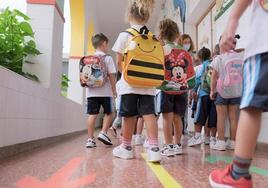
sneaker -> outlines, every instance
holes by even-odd
[[[116,128],[114,128],[113,126],[108,129],[112,132],[112,133],[114,137],[117,137],[117,132]]]
[[[209,143],[210,147],[211,149],[212,147],[212,146],[216,144],[216,138],[215,137],[211,137],[210,140],[210,145]]]
[[[235,141],[228,139],[226,143],[226,149],[230,150],[234,150],[235,148]]]
[[[198,136],[198,137],[193,136],[189,141],[188,139],[188,146],[190,147],[202,144],[203,142],[202,136]]]
[[[143,145],[145,140],[145,139],[143,135],[136,135],[135,138],[134,143],[136,146]]]
[[[102,142],[106,145],[113,145],[110,139],[106,133],[102,132],[100,132],[98,136],[98,140]]]
[[[152,148],[148,148],[147,151],[147,161],[150,162],[160,162],[161,160],[161,156],[159,147],[150,147]]]
[[[179,155],[183,154],[182,147],[182,145],[180,144],[174,144],[173,147],[175,155]]]
[[[226,149],[226,142],[222,140],[217,140],[215,144],[211,146],[211,149],[221,151],[225,151]]]
[[[124,159],[132,159],[134,158],[134,154],[133,150],[131,146],[127,148],[122,144],[118,146],[113,149],[113,156],[116,157]]]
[[[86,145],[87,148],[92,148],[96,147],[96,143],[94,137],[93,139],[89,138],[88,139]]]
[[[146,140],[145,140],[143,145],[144,149],[148,149],[149,147],[149,142],[147,138]]]
[[[216,170],[212,171],[209,177],[209,181],[211,186],[214,188],[252,188],[253,186],[252,180],[251,177],[247,178],[245,178],[243,177],[237,180],[235,180],[232,178],[231,173],[232,165],[228,165],[224,170]]]
[[[204,141],[205,145],[209,145],[210,143],[210,137],[206,136],[205,135]]]
[[[161,155],[164,156],[171,157],[175,155],[175,154],[174,150],[173,145],[170,145],[166,144],[167,145],[164,145],[163,149],[161,151]]]

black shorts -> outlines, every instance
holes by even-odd
[[[87,114],[94,115],[99,114],[100,108],[102,106],[104,110],[104,114],[111,114],[113,111],[113,104],[112,97],[89,97],[91,98],[87,98]]]
[[[146,115],[155,114],[155,107],[154,102],[155,96],[148,95],[132,94],[124,94],[126,95],[122,95],[120,99],[120,104],[119,115],[123,117],[127,117],[140,116]]]
[[[243,84],[243,94],[240,108],[242,109],[249,108],[256,108],[266,112],[268,111],[268,89],[267,85],[268,73],[268,53],[263,53],[265,54],[261,54],[248,58],[246,61],[244,65],[243,76],[244,79]]]
[[[212,101],[208,95],[207,96],[199,97],[197,105],[197,111],[195,115],[195,124],[199,124],[203,126],[208,122],[208,127],[211,128],[217,127],[217,114],[216,107],[214,101]]]
[[[158,106],[158,113],[172,113],[172,112],[181,116],[182,117],[186,116],[185,115],[186,110],[187,106],[187,93],[180,95],[171,95],[164,92],[161,92],[160,95],[158,102],[160,104],[156,105]]]

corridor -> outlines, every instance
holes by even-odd
[[[189,188],[209,188],[208,180],[208,176],[211,171],[218,168],[224,168],[227,162],[231,162],[232,152],[218,152],[210,151],[207,146],[203,145],[192,148],[185,148],[183,155],[169,158],[164,158],[160,165],[146,163],[143,157],[143,150],[142,146],[135,147],[136,157],[134,160],[124,160],[112,157],[112,148],[104,145],[100,142],[97,142],[97,148],[93,149],[86,149],[83,144],[87,138],[86,134],[82,134],[72,138],[14,157],[0,161],[0,188],[7,188],[89,188],[93,187],[104,188],[148,188],[146,187],[159,188],[163,187],[170,188],[182,187]],[[267,153],[257,152],[254,158],[251,169],[254,180],[254,187],[264,188],[268,187],[268,164]],[[119,139],[114,138],[113,143],[118,146]]]

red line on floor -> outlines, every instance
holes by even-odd
[[[17,188],[68,188],[77,188],[83,186],[88,185],[94,182],[96,178],[96,175],[94,174],[89,175],[76,180],[70,181],[68,181],[71,176],[74,172],[81,164],[81,163],[85,161],[85,158],[78,157],[73,159],[60,169],[47,180],[43,182],[34,177],[30,176],[26,176],[17,182],[16,185]]]

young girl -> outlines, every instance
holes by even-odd
[[[179,95],[171,95],[164,92],[160,92],[160,97],[159,113],[162,113],[163,117],[163,125],[165,145],[161,152],[162,156],[172,156],[178,154],[182,154],[182,146],[180,142],[182,134],[182,117],[184,117],[187,105],[187,93]],[[159,26],[160,34],[160,38],[163,43],[164,47],[165,55],[169,55],[171,48],[178,48],[175,45],[175,40],[179,34],[179,30],[177,24],[173,21],[169,19],[164,19],[166,20],[161,21]],[[172,129],[172,125],[174,125],[174,140],[173,142]]]
[[[230,14],[230,17],[220,45],[223,52],[228,52],[233,49],[235,40],[234,37],[239,24],[239,20],[249,5],[252,4],[251,10],[252,12],[250,17],[251,21],[248,31],[248,44],[244,57],[246,60],[244,63],[244,80],[243,84],[244,90],[240,106],[241,110],[236,138],[236,143],[233,162],[227,166],[224,170],[214,170],[210,175],[209,180],[212,187],[235,187],[252,188],[253,186],[252,178],[249,171],[254,154],[258,136],[261,126],[262,112],[268,110],[268,89],[267,85],[268,71],[268,40],[267,33],[268,27],[267,22],[268,14],[267,1],[249,0],[236,0],[233,6],[233,10]],[[260,185],[260,187],[267,187],[264,185]]]
[[[208,91],[201,87],[202,79],[204,75],[207,68],[210,64],[211,53],[209,49],[208,49],[204,47],[198,52],[198,57],[202,62],[202,66],[201,70],[197,73],[196,78],[196,85],[192,94],[193,96],[197,96],[198,93],[198,98],[197,111],[195,117],[195,135],[189,140],[188,141],[188,146],[193,146],[201,144],[205,141],[204,140],[201,135],[202,127],[203,126],[207,125],[206,136],[210,135],[210,131],[211,133],[212,139],[214,139],[216,132],[217,115],[216,108],[214,103],[215,102],[210,99],[209,94],[210,94]]]
[[[132,137],[134,130],[136,122],[136,116],[141,115],[147,127],[148,133],[149,144],[150,146],[147,150],[147,157],[148,161],[153,162],[157,162],[161,161],[160,150],[158,146],[158,130],[157,123],[155,115],[154,98],[156,92],[154,88],[139,88],[130,86],[125,80],[123,74],[119,83],[120,87],[118,93],[121,97],[120,108],[119,113],[123,118],[123,127],[124,125],[123,133],[122,144],[115,148],[114,147],[113,154],[114,156],[125,159],[129,159],[134,158],[134,154],[133,149],[131,145]],[[154,5],[154,0],[135,0],[131,1],[127,12],[128,20],[132,28],[139,31],[145,26],[149,19]],[[117,54],[117,62],[120,70],[122,66],[123,55],[127,46],[129,41],[131,40],[133,36],[126,32],[122,32],[115,43],[113,49]]]
[[[242,68],[243,56],[238,53],[233,51],[227,54],[222,54],[216,57],[211,64],[213,69],[211,84],[211,91],[210,95],[211,99],[216,100],[215,102],[218,116],[217,126],[218,134],[218,138],[215,144],[211,148],[215,150],[219,150],[222,151],[228,149],[234,150],[235,144],[235,139],[238,121],[239,106],[241,100],[242,90]],[[216,90],[216,86],[220,84],[219,78],[226,74],[226,70],[229,66],[228,67],[228,62],[232,62],[231,72],[232,70],[237,78],[240,76],[241,79],[234,89],[236,90],[238,88],[241,92],[239,96],[225,98],[227,97],[222,96],[220,92]],[[225,122],[228,117],[230,124],[230,135],[231,139],[225,142]],[[228,91],[232,93],[234,91]],[[230,86],[230,90],[232,90]]]

